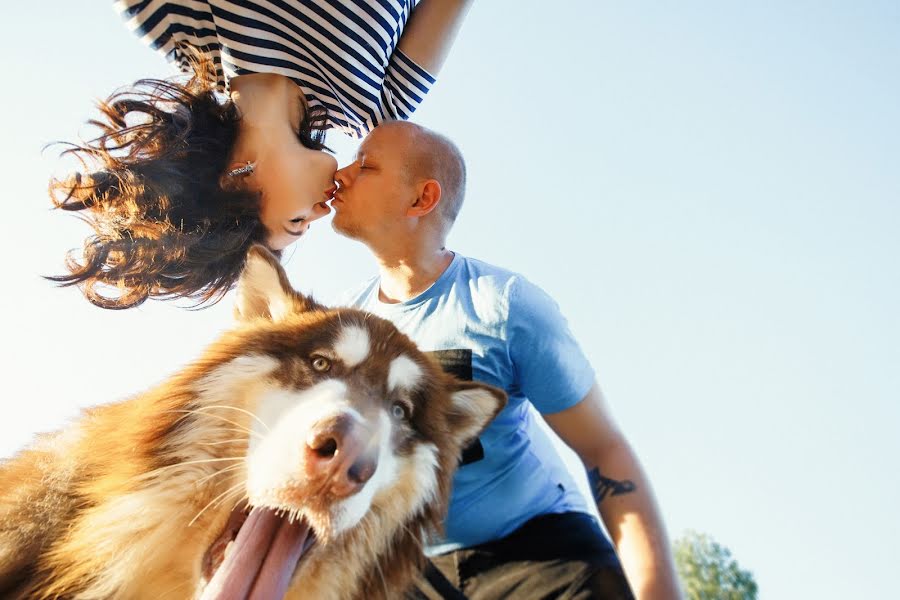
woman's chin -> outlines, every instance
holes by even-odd
[[[313,205],[312,210],[313,214],[317,217],[325,216],[331,212],[331,208],[328,203],[329,200],[324,200]]]

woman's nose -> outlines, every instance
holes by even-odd
[[[353,167],[353,163],[335,172],[334,179],[340,189],[346,189],[346,188],[350,181],[351,169]]]
[[[328,160],[329,166],[329,170],[333,171],[337,171],[338,164],[336,159],[333,155],[325,153],[324,153]]]

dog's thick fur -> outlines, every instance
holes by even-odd
[[[122,402],[90,409],[71,428],[40,437],[32,446],[0,465],[0,596],[7,598],[197,598],[207,583],[203,565],[239,501],[305,517],[318,539],[299,563],[286,597],[323,599],[398,597],[407,588],[422,562],[423,534],[439,528],[460,452],[504,406],[503,392],[480,384],[457,381],[444,373],[388,322],[352,309],[328,310],[292,290],[278,262],[263,249],[253,249],[238,288],[236,313],[241,324],[212,345],[199,360],[151,391]],[[346,405],[379,429],[381,461],[363,489],[349,499],[332,498],[322,486],[308,498],[301,460],[292,454],[291,440],[303,444],[307,417],[297,406],[320,412],[327,403]]]

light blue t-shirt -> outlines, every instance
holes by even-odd
[[[444,538],[428,545],[429,556],[483,543],[508,535],[531,518],[543,514],[573,511],[589,513],[586,502],[544,429],[539,426],[533,407],[543,413],[554,413],[575,405],[586,395],[594,381],[594,372],[570,331],[557,305],[546,293],[520,275],[456,254],[448,268],[428,290],[406,302],[390,304],[379,301],[379,281],[377,277],[342,297],[340,304],[355,306],[391,321],[424,351],[433,352],[447,370],[462,378],[485,382],[506,390],[510,402],[466,452],[454,480]]]

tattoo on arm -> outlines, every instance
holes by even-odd
[[[598,466],[588,472],[588,479],[593,496],[595,500],[598,504],[607,497],[626,494],[632,492],[636,489],[636,485],[630,480],[626,480],[618,481],[601,475]]]

